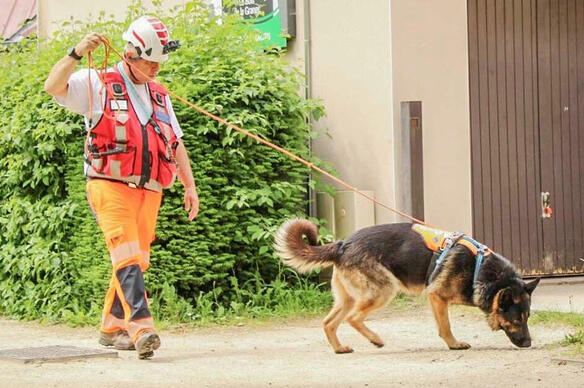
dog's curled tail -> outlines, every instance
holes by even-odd
[[[284,264],[292,267],[302,273],[308,272],[315,268],[328,267],[335,264],[340,256],[339,251],[341,242],[332,243],[320,246],[316,244],[318,235],[317,228],[314,224],[307,220],[301,219],[293,219],[282,224],[275,234],[275,240],[274,247]],[[302,237],[306,237],[306,242]]]

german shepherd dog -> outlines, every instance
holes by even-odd
[[[450,349],[469,349],[470,345],[455,338],[451,332],[448,313],[448,304],[461,304],[479,307],[486,315],[487,321],[492,330],[503,330],[512,343],[519,347],[528,347],[532,344],[527,322],[530,313],[531,295],[540,279],[525,283],[510,262],[500,255],[492,252],[486,255],[474,280],[476,257],[466,245],[453,244],[427,285],[428,271],[434,252],[428,247],[420,233],[414,231],[412,223],[399,223],[374,226],[359,230],[345,240],[318,246],[317,241],[318,232],[315,225],[309,221],[295,218],[284,223],[276,233],[274,247],[284,263],[303,273],[315,268],[333,266],[331,286],[335,302],[333,308],[323,321],[323,327],[327,338],[336,353],[349,353],[353,351],[351,347],[341,345],[336,334],[339,325],[346,319],[350,325],[377,347],[382,347],[384,343],[377,334],[364,325],[364,320],[369,314],[387,304],[400,291],[412,294],[427,293],[440,336]]]

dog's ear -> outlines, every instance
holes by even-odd
[[[542,278],[536,278],[536,279],[526,284],[524,288],[530,296],[538,284],[541,279]]]
[[[499,292],[498,295],[498,307],[499,311],[503,312],[506,311],[514,304],[512,288],[508,287]]]

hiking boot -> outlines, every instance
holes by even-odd
[[[99,343],[104,346],[112,346],[118,350],[134,350],[135,347],[131,339],[128,334],[125,330],[121,330],[111,333],[107,333],[101,332],[100,334]]]
[[[141,334],[138,338],[135,345],[136,351],[137,349],[139,359],[146,359],[150,358],[154,355],[153,351],[159,348],[161,343],[160,338],[156,333],[146,331]]]

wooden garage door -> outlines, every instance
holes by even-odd
[[[566,274],[584,273],[583,217],[584,159],[580,152],[584,145],[584,0],[468,0],[469,56],[473,190],[473,226],[475,236],[513,261],[523,274]],[[542,218],[541,192],[549,192],[553,214],[550,218]]]

